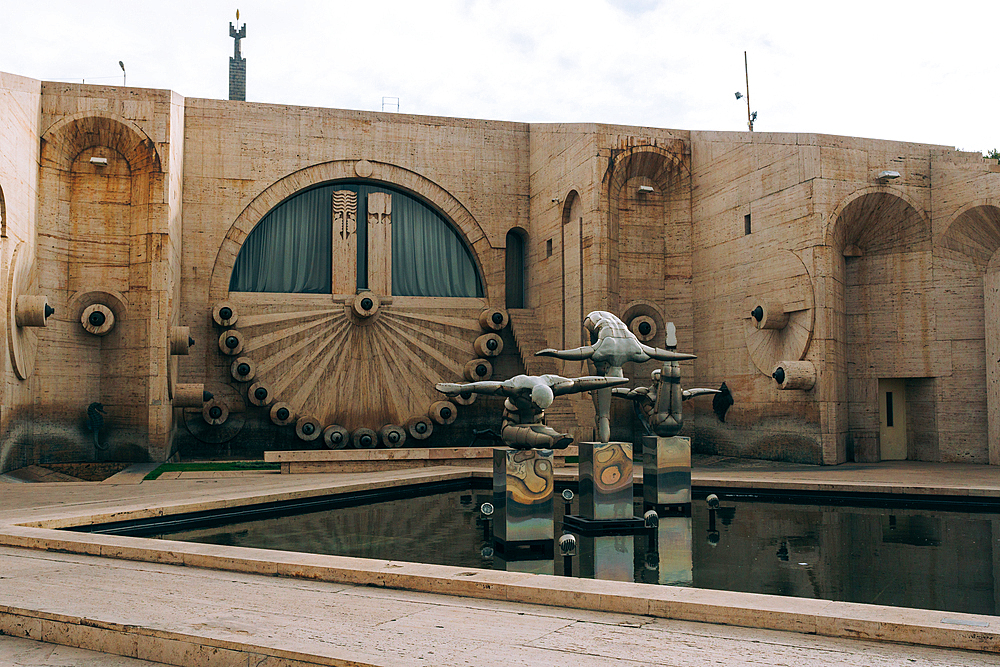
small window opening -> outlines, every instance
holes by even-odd
[[[893,397],[892,392],[886,392],[886,427],[894,427],[893,410]]]
[[[551,257],[553,253],[553,243],[552,239],[548,239],[546,242],[546,257]]]
[[[744,227],[745,235],[750,235],[752,230],[751,227],[751,214],[744,214]]]

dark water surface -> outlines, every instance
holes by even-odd
[[[632,561],[633,581],[651,583],[666,581],[703,588],[994,615],[1000,588],[1000,514],[792,504],[771,502],[725,501],[713,520],[704,501],[695,501],[690,518],[670,517],[671,529],[659,532],[658,555],[651,554],[649,533],[613,538],[599,548],[583,544],[571,567],[575,573],[601,571],[599,560]],[[491,569],[515,568],[490,553],[479,511],[480,504],[492,500],[490,491],[472,489],[226,525],[157,535],[174,540]],[[563,558],[557,554],[547,571],[563,575]],[[557,496],[556,535],[560,534],[563,506]],[[636,515],[643,515],[637,498]]]

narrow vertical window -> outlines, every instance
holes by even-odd
[[[893,410],[893,396],[892,392],[886,391],[886,427],[894,427]]]
[[[751,227],[751,214],[744,214],[744,227],[745,235],[750,235],[752,230]]]
[[[506,274],[506,308],[523,308],[525,284],[524,275],[525,270],[524,251],[525,244],[523,239],[518,232],[512,230],[507,233],[506,240],[506,260],[505,264]]]
[[[551,257],[553,253],[553,244],[552,239],[548,239],[546,242],[546,257]]]

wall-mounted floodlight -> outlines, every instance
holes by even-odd
[[[555,204],[559,204],[561,200],[557,197],[551,199],[551,202]]]
[[[884,183],[888,181],[900,178],[900,173],[896,171],[884,170],[879,173],[877,177],[879,181]]]
[[[652,186],[646,185],[640,185],[638,188],[638,192],[642,194],[650,194],[655,192],[655,190]]]
[[[106,166],[108,163],[108,159],[105,157],[100,157],[94,156],[89,159],[89,162],[98,166]]]

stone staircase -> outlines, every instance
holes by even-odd
[[[527,375],[559,374],[558,361],[551,357],[539,357],[534,354],[541,349],[552,347],[547,341],[533,309],[508,309],[510,329]],[[593,433],[594,413],[591,400],[587,392],[559,397],[545,412],[547,424],[558,431],[571,433],[577,440],[591,440]]]

